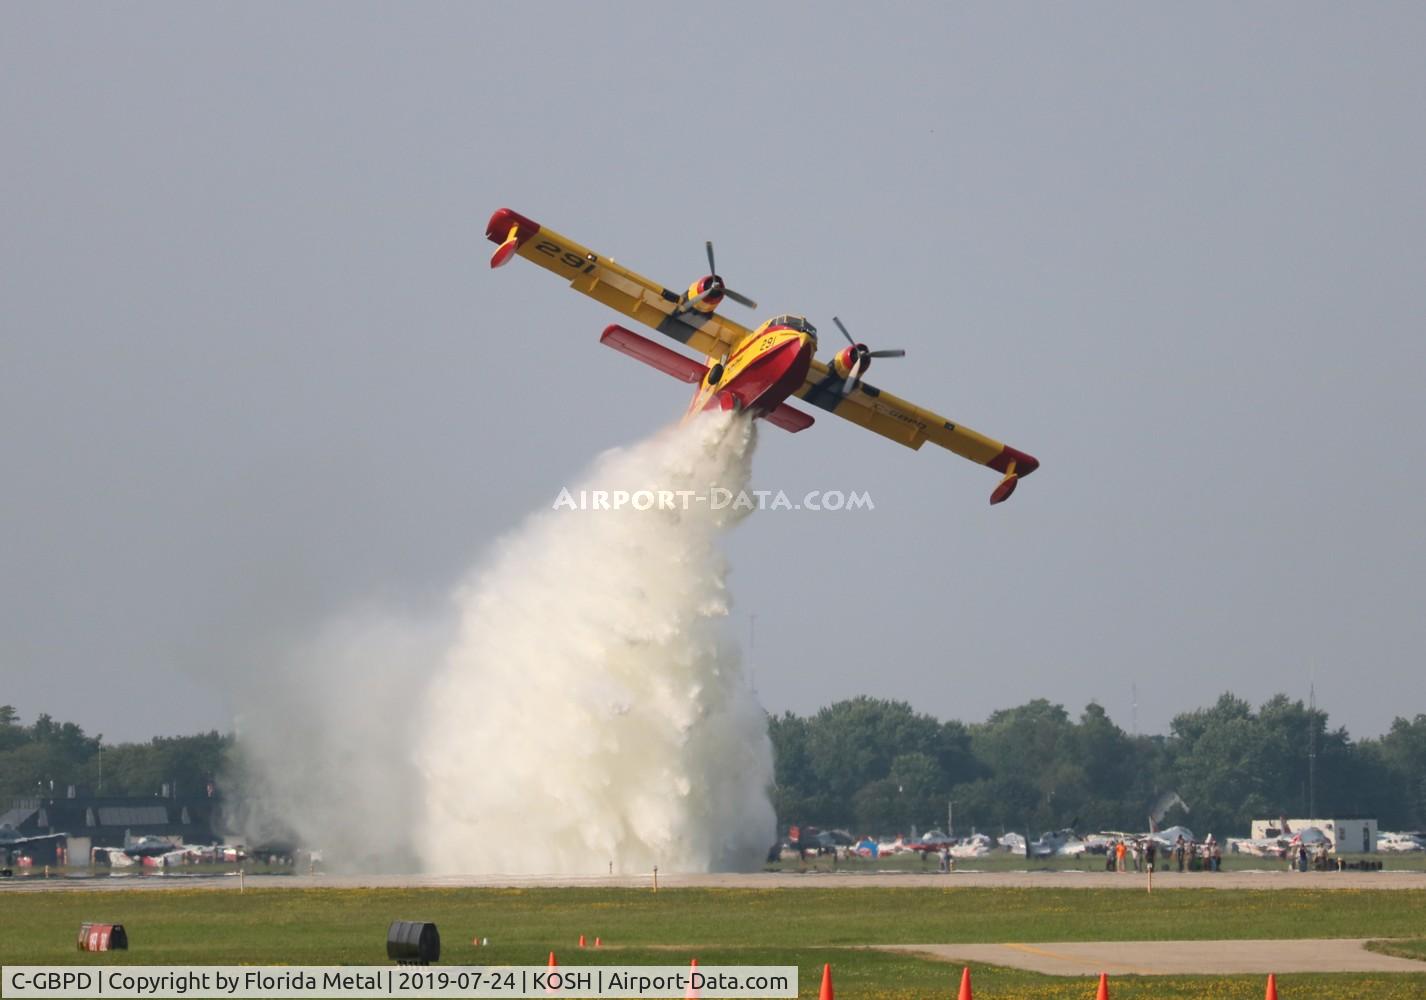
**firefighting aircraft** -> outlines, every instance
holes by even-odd
[[[681,295],[505,207],[491,215],[486,238],[498,245],[489,264],[499,268],[517,254],[563,277],[572,287],[707,357],[705,364],[617,325],[609,325],[600,342],[698,388],[688,410],[689,415],[711,408],[744,410],[792,433],[811,427],[815,418],[785,402],[790,395],[915,450],[928,440],[969,460],[991,467],[1004,476],[991,494],[990,504],[999,504],[1013,493],[1019,480],[1039,467],[1035,458],[887,393],[862,380],[873,359],[905,356],[905,350],[873,350],[853,339],[839,319],[833,320],[848,342],[827,364],[816,360],[816,329],[801,316],[779,315],[750,330],[715,311],[725,298],[754,310],[757,303],[728,287],[717,271],[711,241],[706,244],[709,274],[694,281]]]

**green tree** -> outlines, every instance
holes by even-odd
[[[98,740],[86,736],[81,728],[72,723],[57,723],[47,714],[41,714],[30,728],[18,726],[11,708],[11,722],[0,728],[0,795],[17,796],[42,796],[54,793],[65,794],[68,785],[81,783],[86,760],[98,750]]]
[[[1083,767],[1087,785],[1084,798],[1076,810],[1081,830],[1139,830],[1144,828],[1147,811],[1159,793],[1157,779],[1162,759],[1157,745],[1152,739],[1131,737],[1110,720],[1102,706],[1092,702],[1084,709],[1074,735],[1075,752]]]
[[[0,708],[0,754],[13,749],[27,742],[29,737],[25,729],[18,724],[18,715],[13,706],[3,704]],[[4,779],[0,779],[2,785]]]
[[[1034,789],[1035,802],[1025,815],[1012,815],[1014,808],[997,808],[991,816],[966,815],[967,822],[989,826],[997,823],[1015,829],[1028,822],[1037,829],[1028,834],[1033,837],[1039,831],[1077,824],[1078,809],[1089,793],[1089,779],[1077,745],[1075,728],[1063,706],[1037,698],[1021,706],[993,713],[985,724],[971,727],[972,745],[983,766],[1009,789]]]
[[[1418,714],[1411,721],[1401,717],[1395,719],[1388,733],[1370,748],[1370,756],[1377,764],[1376,773],[1380,778],[1384,795],[1396,805],[1390,814],[1391,826],[1398,828],[1426,829],[1426,715]]]

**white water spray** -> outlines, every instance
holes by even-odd
[[[687,510],[545,510],[502,540],[492,558],[457,591],[446,615],[365,610],[331,623],[308,642],[232,675],[244,714],[239,729],[240,763],[229,776],[231,834],[249,844],[290,840],[321,849],[329,869],[444,872],[579,873],[670,871],[736,870],[757,866],[776,834],[769,794],[773,771],[765,717],[743,676],[736,649],[719,624],[730,606],[719,537],[741,513],[691,498]],[[711,413],[645,442],[602,455],[578,490],[740,491],[747,486],[755,431],[745,418]]]
[[[612,862],[615,872],[736,870],[755,867],[775,839],[775,818],[768,796],[773,770],[765,717],[744,677],[736,650],[718,625],[729,609],[725,563],[717,548],[718,537],[740,514],[696,499],[716,486],[737,492],[747,487],[755,431],[747,418],[712,413],[636,446],[605,453],[578,489],[693,491],[686,510],[553,510],[537,514],[502,543],[492,562],[457,593],[458,635],[431,686],[416,762],[422,777],[424,815],[415,843],[424,868],[430,871],[604,873]]]

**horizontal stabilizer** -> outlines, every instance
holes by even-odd
[[[699,384],[708,374],[708,368],[697,361],[652,341],[614,323],[607,327],[600,338],[602,343],[689,384]]]
[[[794,433],[804,430],[812,425],[815,421],[813,417],[783,402],[762,418],[767,421],[787,431]]]

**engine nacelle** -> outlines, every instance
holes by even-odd
[[[691,284],[684,296],[680,307],[680,311],[693,311],[703,314],[712,314],[723,301],[726,286],[721,277],[715,274],[702,277]]]
[[[870,351],[864,343],[857,343],[848,346],[837,352],[833,359],[833,366],[838,376],[845,378],[850,374],[860,358],[860,364],[857,375],[858,384],[871,363]]]

